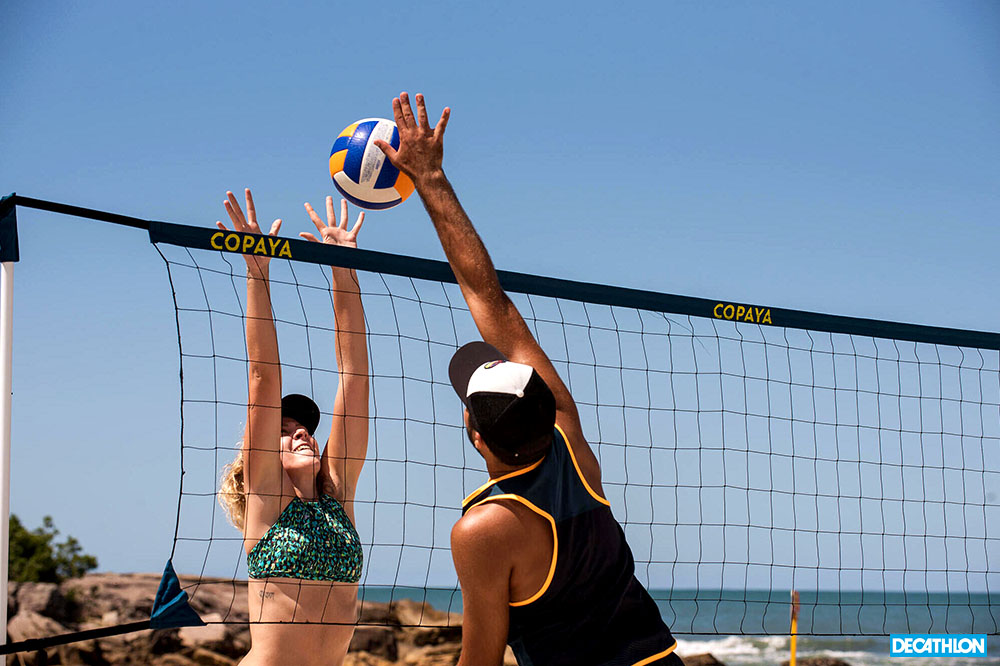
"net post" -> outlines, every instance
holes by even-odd
[[[9,566],[8,558],[9,548],[10,478],[12,359],[13,278],[13,262],[5,261],[0,264],[0,519],[2,523],[0,527],[0,599],[7,599]],[[5,601],[0,606],[0,644],[6,644],[7,605]]]
[[[10,462],[11,422],[13,288],[14,264],[18,259],[15,194],[0,199],[0,521],[0,599],[4,600],[0,605],[0,645],[7,644],[7,603],[9,567]]]
[[[790,631],[790,657],[789,666],[796,666],[797,636],[797,625],[799,609],[799,593],[793,589],[791,592],[791,608]]]

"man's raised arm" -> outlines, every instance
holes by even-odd
[[[497,348],[510,360],[530,365],[536,369],[549,386],[556,398],[557,410],[578,422],[577,410],[568,391],[549,360],[535,340],[519,312],[501,287],[490,256],[459,201],[443,170],[443,137],[451,109],[445,108],[436,126],[429,126],[423,95],[416,95],[417,118],[415,118],[406,92],[393,100],[393,111],[400,137],[400,144],[397,151],[383,141],[376,142],[392,163],[412,179],[436,230],[446,256],[457,279],[474,320],[484,340]]]
[[[450,115],[450,108],[445,108],[437,125],[430,127],[423,95],[416,95],[417,118],[413,114],[408,95],[404,92],[393,100],[393,112],[400,136],[399,149],[394,149],[383,141],[375,142],[391,162],[412,179],[437,232],[446,256],[457,279],[474,320],[484,340],[498,349],[510,360],[532,366],[548,385],[556,400],[557,422],[566,432],[579,464],[593,487],[600,493],[600,465],[583,437],[576,405],[550,360],[538,344],[517,308],[502,289],[489,254],[460,203],[443,170],[443,137]]]

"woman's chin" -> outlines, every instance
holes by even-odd
[[[319,465],[319,457],[313,454],[308,455],[291,453],[282,456],[282,467],[286,473],[299,473],[304,472],[317,473]]]

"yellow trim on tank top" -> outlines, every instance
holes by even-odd
[[[525,498],[514,494],[502,494],[488,497],[473,506],[479,506],[487,502],[506,499],[520,502],[530,509],[548,520],[552,529],[553,539],[553,549],[551,561],[547,576],[541,588],[533,595],[525,600],[514,602],[509,602],[509,606],[516,607],[529,605],[542,596],[548,588],[553,578],[557,562],[558,546],[558,538],[555,520],[550,514],[539,508]]]
[[[666,650],[646,658],[634,663],[632,666],[644,666],[668,655],[674,651],[677,647],[677,642],[675,642],[671,647]]]
[[[544,461],[547,456],[544,456],[539,460],[524,469],[519,469],[495,479],[491,479],[470,494],[463,500],[462,505],[463,509],[473,498],[491,486],[501,481],[530,472],[536,468]]]
[[[591,487],[583,474],[574,454],[573,449],[563,429],[556,423],[555,428],[559,431],[568,450],[575,469],[579,477],[586,489],[593,498],[599,502],[607,506],[611,506],[610,502],[595,492]]]

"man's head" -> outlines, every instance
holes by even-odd
[[[465,345],[454,354],[449,367],[451,383],[467,409],[469,428],[478,433],[490,451],[501,461],[510,465],[528,464],[542,457],[550,447],[555,419],[555,400],[551,391],[537,372],[529,366],[509,361],[495,348],[484,342],[473,342]]]

